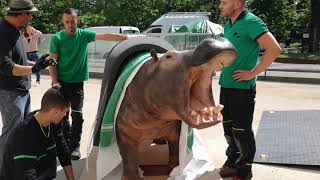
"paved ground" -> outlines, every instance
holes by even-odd
[[[257,88],[256,109],[254,117],[253,129],[256,131],[258,127],[260,120],[263,111],[274,110],[320,110],[320,92],[319,94],[320,85],[305,84],[283,83],[274,82],[258,81]],[[281,166],[269,165],[253,164],[254,179],[259,180],[316,180],[320,179],[320,167],[314,167],[310,168],[295,166]],[[81,150],[82,154],[86,156],[90,133],[94,122],[98,104],[100,91],[101,79],[92,79],[85,84],[85,92],[84,115],[85,121],[83,130]],[[221,166],[224,162],[225,158],[224,152],[226,147],[226,143],[223,136],[222,124],[218,124],[218,125],[201,131],[201,134],[207,145],[210,156],[217,167]],[[31,88],[32,106],[32,110],[39,108],[41,98],[46,89],[50,87],[50,81],[48,76],[43,76],[42,81],[40,86],[35,86]],[[220,179],[215,170],[213,173],[206,174],[205,176],[199,179],[206,180],[211,180]],[[216,102],[218,102],[219,88],[216,81],[214,85],[214,95]],[[146,179],[155,179],[150,177]]]

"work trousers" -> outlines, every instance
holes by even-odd
[[[220,104],[225,105],[222,111],[223,119],[223,123],[224,133],[228,146],[226,152],[227,158],[226,165],[230,167],[234,167],[238,168],[239,176],[245,176],[251,173],[252,164],[256,150],[254,135],[252,129],[252,124],[255,105],[256,90],[254,85],[249,89],[241,89],[225,88],[221,87],[220,98]]]

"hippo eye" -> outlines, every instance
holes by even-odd
[[[166,58],[168,59],[172,57],[173,56],[169,54],[165,56],[167,57]]]

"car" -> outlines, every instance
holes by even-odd
[[[88,47],[88,56],[90,64],[93,65],[99,66],[104,63],[107,56],[111,50],[118,42],[114,41],[95,41],[91,43],[90,43]],[[124,34],[129,36],[130,37],[139,36],[140,32],[139,28],[131,26],[98,26],[94,27],[90,27],[85,29],[93,31],[99,33],[111,33]]]
[[[131,26],[95,26],[97,27],[92,27],[86,28],[86,29],[94,31],[97,33],[112,33],[129,34],[140,34],[140,32],[139,28]]]

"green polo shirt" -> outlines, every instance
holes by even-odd
[[[50,53],[54,54],[58,54],[58,63],[57,67],[58,75],[58,79],[64,82],[71,83],[75,83],[82,82],[89,79],[88,55],[88,46],[87,48],[88,43],[95,41],[96,33],[92,31],[77,28],[75,35],[71,36],[65,33],[65,30],[60,31],[52,37],[50,45]]]
[[[246,89],[250,89],[250,87],[256,83],[256,78],[246,81],[237,82],[233,79],[234,71],[239,70],[251,70],[258,64],[259,60],[260,45],[258,44],[257,39],[268,31],[267,27],[263,21],[258,17],[251,13],[246,11],[243,11],[232,25],[230,20],[225,24],[224,31],[224,35],[234,46],[237,52],[237,58],[231,66],[222,68],[222,71],[219,83],[222,87],[227,88]]]

